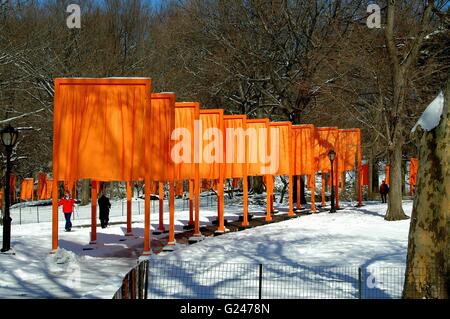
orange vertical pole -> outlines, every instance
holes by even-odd
[[[336,160],[335,168],[334,173],[335,171],[335,185],[331,187],[335,187],[336,210],[337,209],[339,209],[339,175],[338,166],[339,168],[338,161],[338,156],[336,156]]]
[[[323,208],[326,204],[325,192],[326,182],[325,175],[323,171],[322,172],[322,186],[321,190],[322,200],[322,206]]]
[[[315,201],[315,174],[314,172],[311,176],[310,174],[311,182],[311,210],[312,212],[316,212]]]
[[[147,256],[151,254],[150,239],[150,203],[151,183],[150,178],[146,177],[145,180],[145,197],[144,218],[144,243],[143,256]]]
[[[245,227],[249,226],[248,215],[248,183],[247,170],[248,169],[244,168],[243,187],[243,219],[242,226]],[[246,166],[246,165],[247,164],[243,165]]]
[[[96,218],[97,216],[97,199],[98,185],[98,181],[93,180],[91,184],[91,239],[90,244],[96,244],[97,234],[97,228],[96,230],[97,222]]]
[[[223,185],[224,181],[223,176],[223,171],[222,164],[220,164],[219,177],[217,188],[218,204],[218,219],[219,217],[218,226],[218,232],[225,232],[224,217],[224,189]]]
[[[275,176],[269,175],[270,184],[269,182],[270,188],[270,209],[272,215],[274,212],[274,182]]]
[[[163,181],[158,183],[159,187],[159,225],[158,230],[162,232],[166,231],[165,230],[164,225],[164,219],[163,221],[164,215],[163,217],[164,211],[164,185]]]
[[[291,173],[289,176],[289,211],[288,216],[294,216],[293,205],[293,177]]]
[[[58,185],[57,176],[54,176],[53,180],[52,195],[52,253],[55,253],[58,248]]]
[[[174,225],[175,220],[174,215],[175,211],[175,207],[174,203],[175,199],[175,185],[173,180],[170,180],[169,183],[169,234],[168,245],[174,246],[176,242],[175,238]]]
[[[299,175],[298,174],[296,179],[297,189],[297,200],[296,205],[297,203],[297,209],[300,210],[301,208],[301,176]]]
[[[270,222],[272,219],[271,212],[272,214],[272,203],[271,205],[272,198],[270,182],[271,175],[265,175],[266,183],[266,215],[265,220],[266,222]]]
[[[132,233],[132,200],[133,192],[132,181],[131,183],[130,181],[126,183],[127,197],[127,229],[126,236],[130,236],[134,235]]]
[[[290,131],[289,141],[290,139],[289,148],[289,211],[288,216],[292,217],[293,215],[294,217],[293,200],[293,165],[293,150],[294,148],[292,144],[293,142],[292,130],[290,128],[289,133]]]
[[[360,136],[360,130],[358,129],[357,141],[358,145],[357,144],[358,150],[357,148],[358,167],[358,207],[362,207],[362,154]]]
[[[199,214],[200,204],[199,200],[200,188],[199,165],[198,162],[195,165],[195,169],[194,176],[195,174],[194,187],[194,196],[195,208],[194,229],[194,236],[200,237],[201,235],[199,223]]]
[[[189,221],[188,225],[194,225],[194,221],[193,210],[194,210],[193,203],[193,190],[194,186],[193,184],[193,180],[189,180]]]

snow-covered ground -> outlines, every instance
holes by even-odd
[[[357,270],[357,266],[370,267],[404,267],[406,255],[409,220],[387,223],[383,218],[386,208],[386,204],[368,203],[359,210],[349,203],[340,203],[346,208],[333,215],[322,213],[224,235],[219,237],[211,237],[195,245],[178,247],[175,252],[152,256],[152,262],[168,263],[181,261],[202,263],[206,267],[231,263],[245,264],[238,267],[252,267],[260,263],[270,266],[272,270],[265,273],[265,282],[276,281],[292,282],[290,276],[276,277],[278,267],[288,267],[281,273],[295,275],[296,271],[321,267],[344,267]],[[64,222],[59,222],[61,251],[55,255],[50,255],[51,241],[51,223],[47,222],[12,226],[12,244],[16,255],[0,255],[0,297],[49,298],[111,298],[120,286],[124,276],[136,263],[139,253],[142,249],[143,216],[135,214],[133,218],[133,237],[125,237],[125,217],[120,216],[111,218],[112,225],[106,229],[98,228],[97,245],[89,245],[90,229],[89,220],[79,219],[74,220],[74,232],[64,233]],[[188,208],[184,200],[177,200],[176,231],[182,231],[182,226],[188,221]],[[216,215],[215,204],[207,205],[205,201],[201,210],[201,224],[208,224]],[[231,201],[225,206],[227,219],[237,219],[242,209],[237,198],[235,205]],[[254,198],[249,210],[257,216],[263,216],[262,199]],[[157,208],[151,214],[152,228],[156,229],[158,225]],[[151,289],[150,296],[168,296],[168,292]],[[268,291],[266,295],[273,292],[273,297],[290,297],[285,292]],[[412,201],[405,201],[404,207],[407,214],[411,213]],[[351,281],[348,294],[354,294],[355,284]],[[190,297],[173,292],[172,296]],[[164,234],[151,237],[157,239],[168,235]],[[357,276],[352,269],[349,279]],[[165,209],[165,223],[167,228],[167,211]],[[210,282],[217,290],[222,289]]]

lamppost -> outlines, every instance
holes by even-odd
[[[333,163],[335,159],[336,154],[334,150],[330,150],[328,154],[329,160],[330,158],[331,168],[331,206],[330,213],[334,213],[336,212],[335,203],[334,183],[334,176]]]
[[[11,232],[11,222],[12,220],[10,216],[10,186],[11,164],[11,156],[13,148],[17,141],[18,137],[18,130],[9,125],[0,132],[0,136],[2,143],[5,147],[6,155],[6,163],[5,186],[5,204],[3,216],[3,246],[1,250],[2,253],[6,252],[10,250]]]

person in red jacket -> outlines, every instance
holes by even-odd
[[[379,189],[382,201],[382,203],[386,203],[387,201],[387,195],[389,192],[389,187],[386,183],[384,179],[381,184]]]
[[[65,228],[66,231],[70,232],[72,227],[71,218],[74,209],[74,205],[75,203],[74,199],[70,197],[70,193],[69,192],[65,192],[65,196],[58,202],[58,206],[63,206],[63,211],[65,218],[66,221]]]

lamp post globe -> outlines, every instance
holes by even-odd
[[[330,160],[331,168],[331,206],[330,213],[334,213],[336,212],[335,203],[334,181],[334,167],[333,163],[335,159],[336,155],[336,153],[333,149],[328,152],[328,156]]]
[[[11,224],[12,220],[10,216],[10,187],[11,165],[11,157],[13,148],[17,141],[19,135],[18,130],[14,128],[9,124],[9,125],[0,131],[0,137],[1,141],[5,148],[6,158],[5,188],[5,203],[3,215],[3,242],[1,252],[3,253],[8,252],[11,248],[10,241],[11,243]]]

